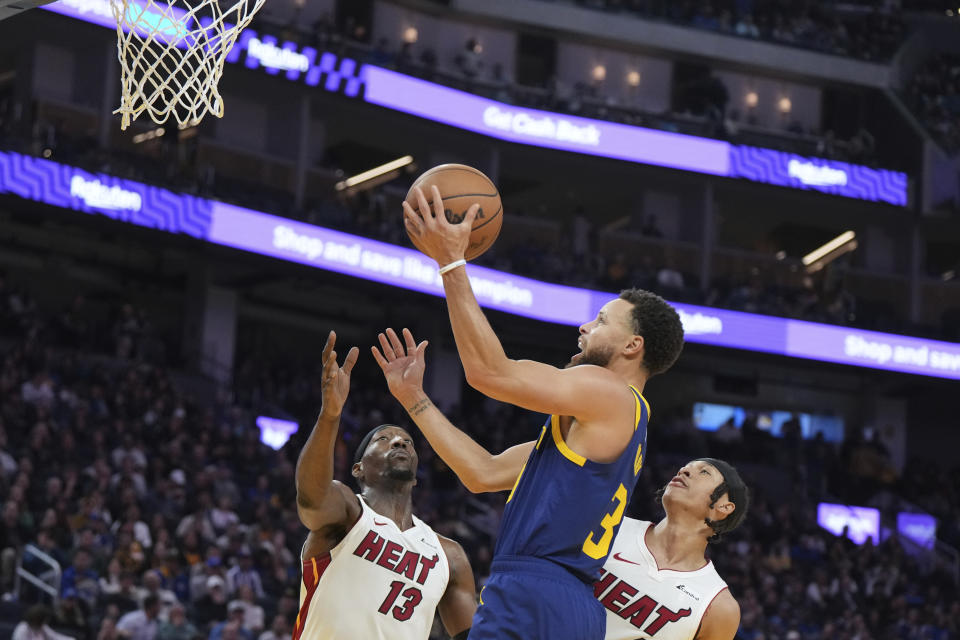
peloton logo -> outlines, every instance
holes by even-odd
[[[704,314],[700,312],[689,313],[678,308],[678,313],[680,317],[685,334],[692,335],[698,335],[713,334],[718,335],[723,332],[723,322],[719,317]]]
[[[847,173],[840,169],[836,169],[826,166],[819,166],[813,163],[800,161],[795,159],[791,159],[788,164],[788,174],[791,178],[795,178],[805,185],[810,186],[846,186],[848,182]]]
[[[266,43],[256,38],[252,38],[248,44],[247,55],[257,60],[265,67],[283,70],[292,70],[306,72],[311,65],[307,56],[292,50],[280,48],[271,43]]]
[[[140,194],[132,191],[125,190],[118,186],[108,187],[96,179],[89,181],[76,174],[70,181],[70,195],[83,201],[87,206],[100,209],[140,211],[142,207],[142,198]]]

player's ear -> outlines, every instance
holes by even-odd
[[[632,335],[624,347],[624,354],[628,356],[642,356],[645,344],[644,337],[639,335]]]
[[[362,463],[358,462],[353,465],[351,471],[351,475],[355,478],[359,479],[362,473]]]
[[[713,508],[718,517],[714,518],[716,520],[721,520],[730,516],[736,510],[736,505],[728,499],[726,493],[717,503]]]

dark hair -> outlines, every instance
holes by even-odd
[[[701,458],[697,460],[708,463],[718,469],[723,477],[723,482],[711,493],[711,509],[723,495],[727,494],[729,501],[735,505],[735,511],[725,518],[717,521],[705,520],[706,524],[714,531],[714,535],[708,538],[708,542],[718,542],[724,534],[734,530],[741,524],[749,509],[750,498],[749,489],[735,468],[725,461],[713,458]]]
[[[680,316],[672,305],[656,294],[642,289],[634,288],[621,291],[619,297],[633,304],[632,322],[634,334],[644,337],[644,357],[643,364],[651,376],[662,373],[670,368],[680,355],[684,340],[684,331]]]
[[[37,628],[47,623],[51,617],[51,612],[44,604],[37,604],[30,607],[24,612],[23,619],[31,628]]]
[[[721,520],[715,520],[705,519],[704,521],[714,533],[707,539],[709,543],[715,543],[720,541],[724,534],[731,532],[740,526],[749,509],[750,499],[749,489],[735,468],[725,461],[713,458],[700,458],[694,461],[705,462],[713,466],[720,472],[723,479],[711,494],[709,507],[713,508],[721,497],[726,493],[729,501],[736,507],[733,513]],[[660,488],[655,494],[658,502],[662,504],[665,488]]]
[[[142,607],[144,611],[145,610],[149,609],[159,604],[159,598],[153,594],[149,594],[144,598]]]

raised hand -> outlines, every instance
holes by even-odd
[[[322,353],[323,367],[321,377],[322,413],[332,416],[340,416],[350,389],[350,375],[359,355],[359,349],[353,346],[349,351],[341,368],[337,363],[337,354],[334,348],[336,340],[336,335],[334,331],[330,331]]]
[[[381,350],[375,346],[371,347],[372,354],[385,376],[390,392],[405,408],[422,398],[425,363],[424,352],[429,342],[423,340],[419,345],[415,343],[412,333],[406,328],[402,330],[406,347],[402,343],[393,329],[388,328],[385,333],[378,334]]]
[[[473,224],[479,209],[479,204],[472,205],[464,215],[463,220],[449,221],[446,215],[440,192],[436,186],[431,186],[432,212],[421,187],[415,189],[419,209],[415,210],[407,202],[403,203],[405,225],[408,231],[416,240],[417,246],[427,255],[437,261],[441,267],[463,258],[468,247]]]

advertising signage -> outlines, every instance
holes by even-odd
[[[245,28],[226,60],[228,64],[238,65],[366,101],[379,106],[505,141],[717,176],[740,179],[794,189],[811,190],[844,197],[904,206],[908,203],[908,179],[904,173],[725,142],[717,140],[509,105],[414,77],[286,41]],[[61,0],[41,8],[106,27],[117,28],[108,0]],[[151,17],[150,6],[142,0],[131,0],[131,9]],[[180,9],[171,8],[173,18],[187,22],[194,20]],[[174,34],[197,25],[171,25],[169,31]],[[153,10],[156,24],[170,23],[170,19]]]
[[[443,285],[434,263],[418,251],[235,206],[101,174],[95,174],[52,161],[9,152],[0,152],[0,192],[84,213],[97,214],[144,227],[186,235],[225,246],[440,297]],[[960,344],[720,309],[676,303],[689,342],[899,372],[960,380]],[[533,319],[576,326],[590,320],[613,293],[547,283],[471,264],[467,270],[481,306]]]

